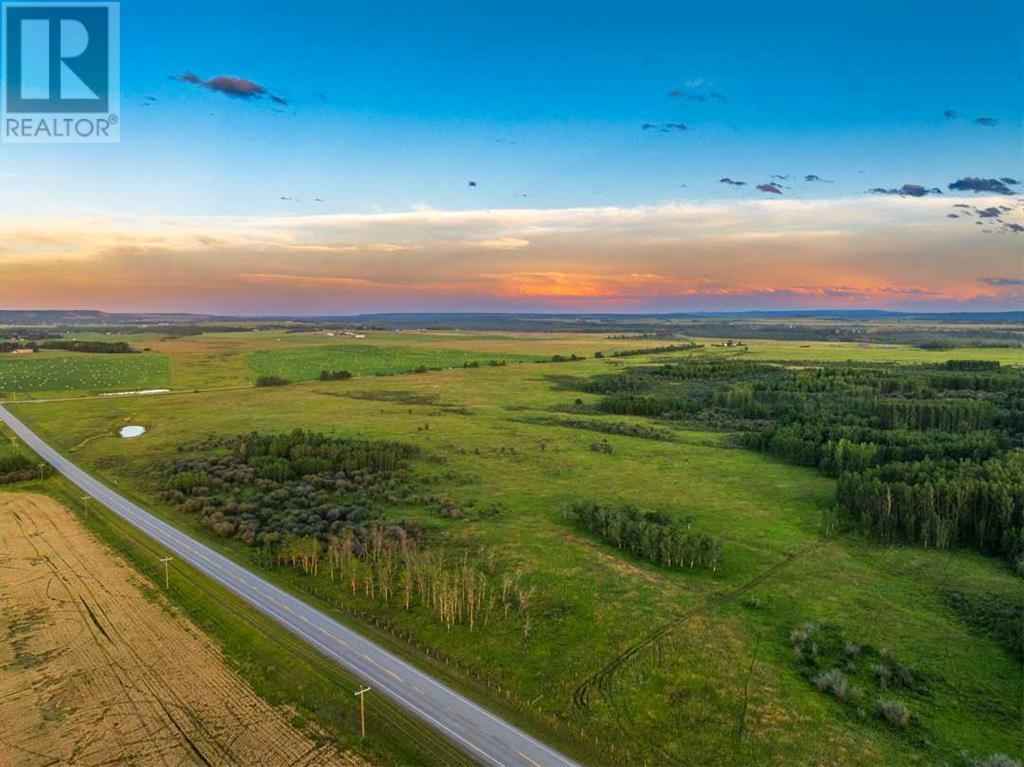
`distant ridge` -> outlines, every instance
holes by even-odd
[[[891,319],[954,322],[980,322],[1013,323],[1024,322],[1024,311],[982,312],[912,312],[865,309],[838,310],[832,309],[612,313],[589,312],[389,312],[350,314],[292,315],[254,315],[171,312],[122,313],[80,309],[63,310],[57,309],[0,310],[0,324],[120,324],[228,321],[364,322],[387,323],[404,326],[418,326],[423,324],[481,322],[501,320],[560,320],[597,323],[622,320],[737,319],[817,319],[859,321]]]

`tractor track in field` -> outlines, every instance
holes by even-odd
[[[615,720],[627,741],[632,738],[631,731],[614,697],[614,685],[616,676],[646,652],[653,652],[660,661],[662,639],[697,616],[705,614],[733,601],[767,581],[777,573],[798,559],[826,544],[827,540],[820,540],[811,543],[769,567],[763,572],[736,588],[714,595],[699,605],[667,622],[628,647],[609,661],[600,669],[581,683],[574,691],[572,704],[574,713],[589,708],[593,694],[601,695],[610,703],[615,715]],[[655,745],[654,749],[667,765],[679,763],[679,757]]]
[[[426,724],[424,738],[446,738],[438,747],[459,749],[459,761],[467,757],[498,767],[531,767],[542,764],[548,767],[575,767],[578,763],[539,740],[354,630],[157,517],[77,467],[0,404],[0,419],[28,446],[79,489],[181,561],[194,568],[294,635],[312,653],[371,685],[388,703],[404,710],[403,714]]]
[[[8,725],[0,742],[0,763],[31,767],[54,764],[72,764],[87,767],[123,763],[171,766],[223,767],[242,764],[366,767],[362,759],[323,745],[292,727],[288,711],[267,704],[224,664],[220,651],[195,626],[167,607],[161,596],[147,591],[144,582],[90,535],[67,510],[48,497],[28,494],[0,494],[0,539],[5,545],[0,557],[10,567],[0,571],[0,655],[12,660],[0,666],[0,719]]]

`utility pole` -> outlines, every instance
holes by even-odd
[[[88,516],[90,509],[89,503],[91,499],[88,495],[80,497],[83,502],[86,514]]]
[[[169,563],[174,558],[169,556],[167,557],[160,558],[160,561],[164,563],[165,577],[165,590],[169,590]]]
[[[367,686],[361,686],[363,687],[353,694],[358,697],[360,702],[360,715],[361,737],[365,739],[365,704],[364,699],[365,693],[369,692],[371,688]]]
[[[45,462],[41,462],[38,464],[39,474],[39,480],[45,479],[45,468],[47,464]]]

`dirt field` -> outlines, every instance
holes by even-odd
[[[145,584],[142,578],[101,544],[65,508],[45,496],[0,494],[0,764],[13,766],[62,765],[366,765],[362,760],[318,746],[288,723],[287,713],[271,707],[226,667],[216,646]]]

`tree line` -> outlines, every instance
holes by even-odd
[[[373,523],[362,527],[350,527],[324,541],[314,537],[288,538],[267,553],[276,564],[290,566],[309,576],[326,576],[331,583],[378,602],[399,604],[404,610],[424,609],[449,631],[459,624],[472,631],[495,620],[520,619],[525,633],[529,631],[529,610],[535,589],[525,583],[523,571],[504,568],[492,549],[481,555],[469,553],[449,554],[442,548],[424,548],[400,527]]]
[[[706,534],[693,531],[678,525],[665,513],[650,511],[643,511],[631,506],[614,508],[592,503],[578,503],[568,507],[568,516],[609,543],[633,553],[655,564],[671,568],[700,568],[715,571],[723,564],[723,554],[721,542]]]
[[[814,363],[801,366],[698,358],[665,365],[636,367],[622,373],[596,377],[578,386],[583,390],[606,395],[593,406],[577,405],[576,409],[679,420],[701,427],[740,432],[739,444],[838,478],[837,504],[842,520],[878,540],[943,548],[966,547],[1012,560],[1024,575],[1024,371],[991,361],[955,360],[929,366],[868,363]]]

